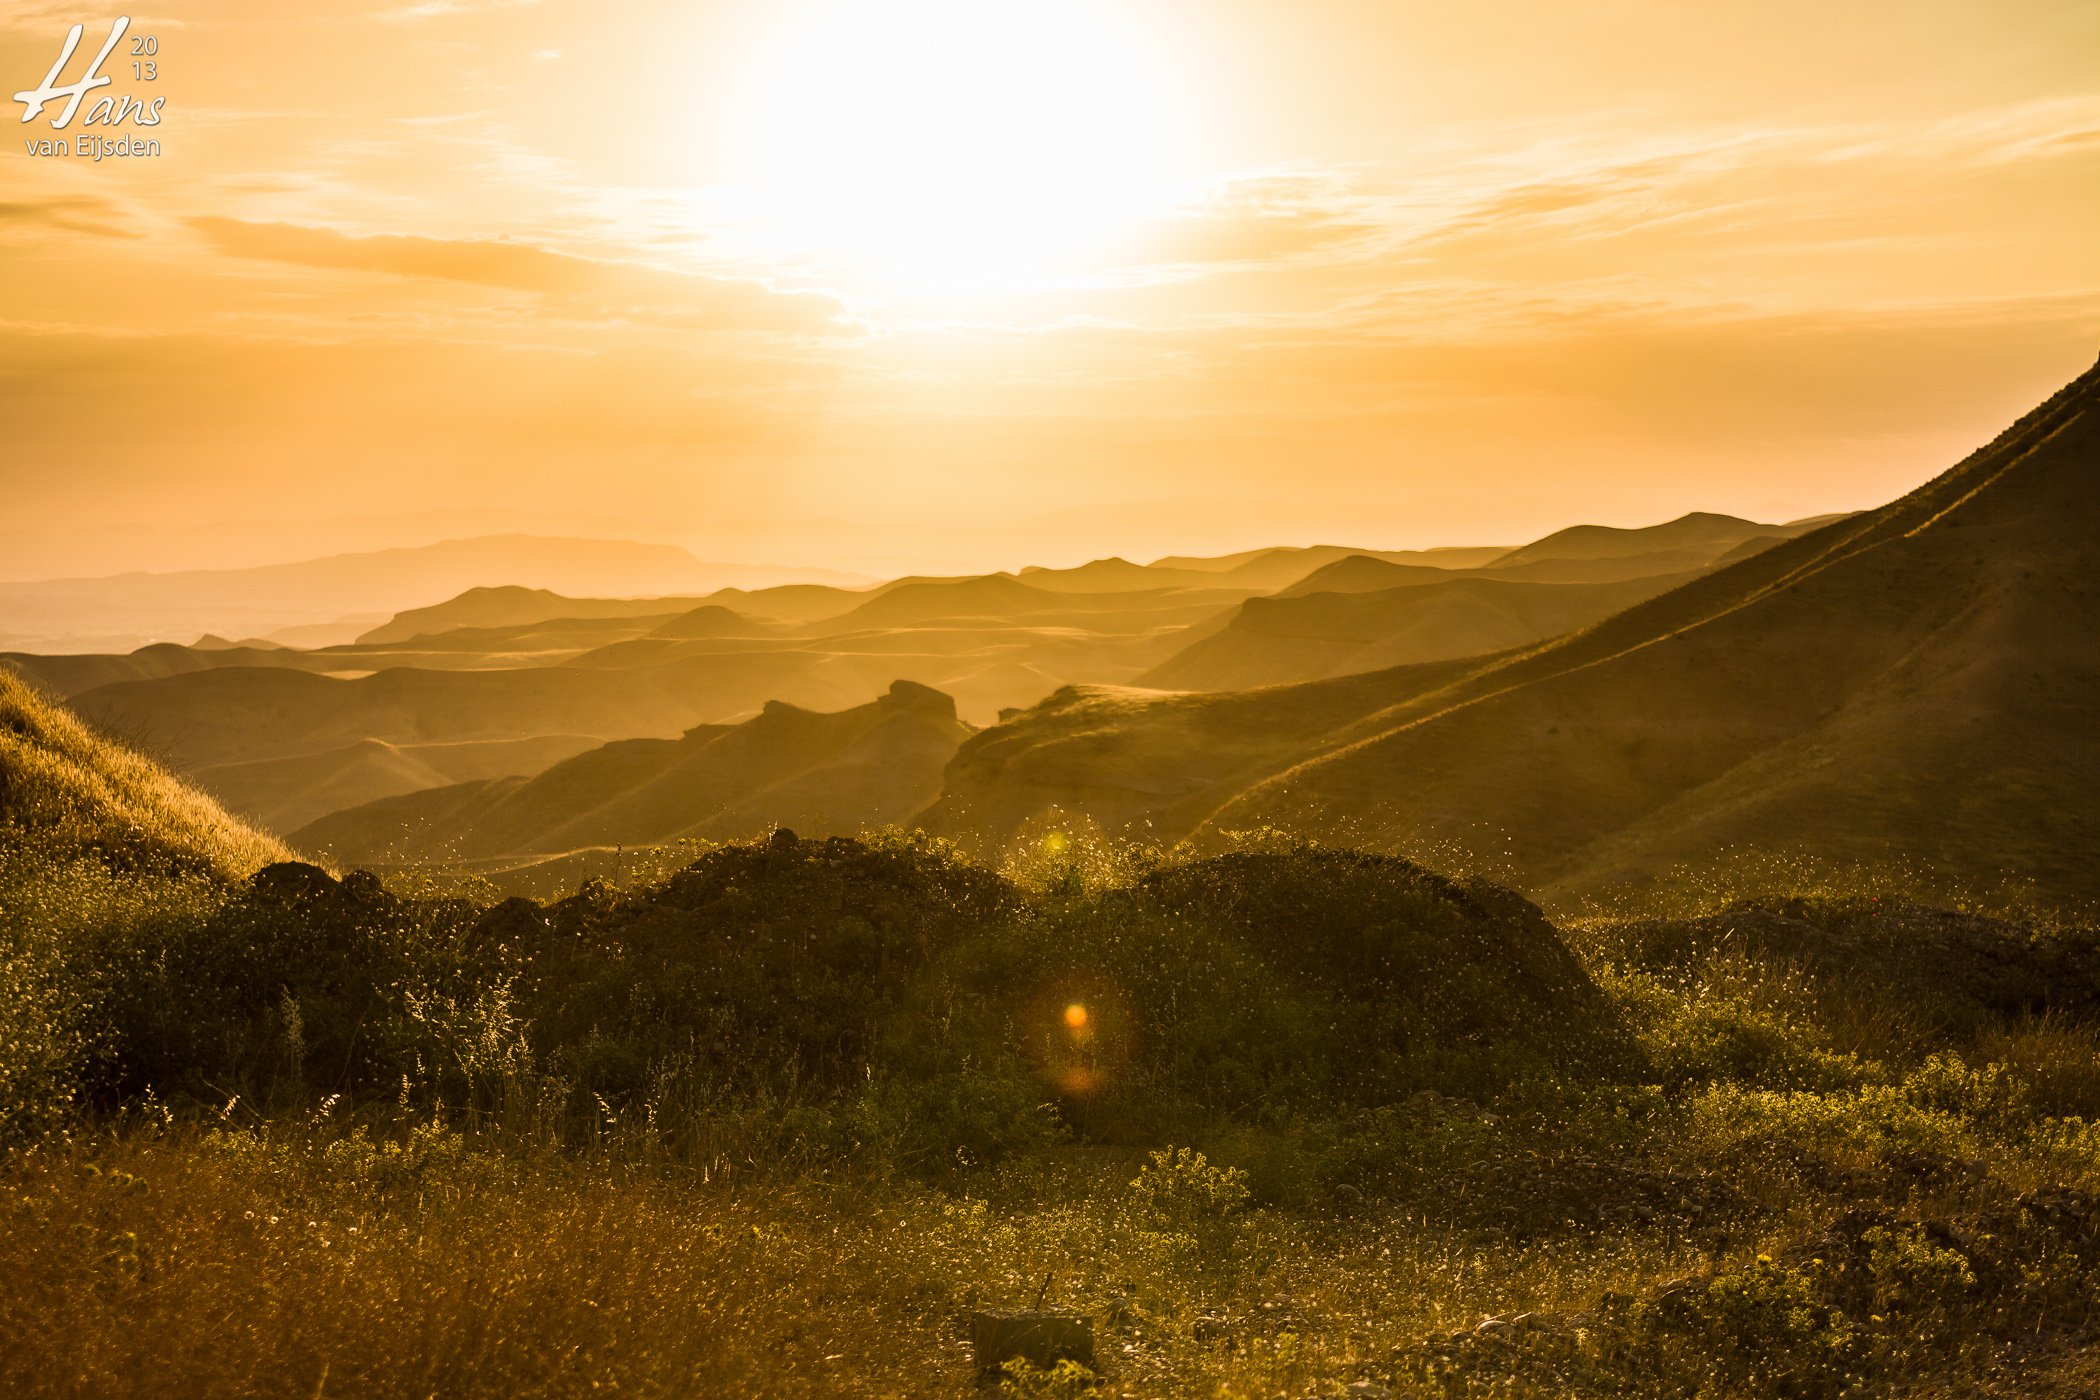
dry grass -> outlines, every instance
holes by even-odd
[[[1382,1368],[1392,1350],[1488,1313],[1576,1305],[1606,1287],[1637,1288],[1694,1257],[1655,1238],[1583,1236],[1501,1251],[1407,1217],[1314,1220],[1259,1211],[1214,1220],[1161,1218],[1127,1189],[1129,1163],[1078,1153],[1001,1204],[921,1187],[781,1181],[727,1187],[672,1170],[470,1150],[459,1138],[426,1130],[390,1152],[326,1131],[288,1140],[194,1128],[130,1132],[29,1153],[6,1176],[0,1255],[0,1391],[13,1396],[376,1395],[953,1395],[968,1389],[969,1363],[953,1321],[962,1307],[1022,1305],[1048,1281],[1055,1302],[1131,1321],[1105,1336],[1113,1392],[1152,1395],[1271,1394]]]
[[[452,1152],[390,1183],[359,1171],[349,1156],[318,1149],[245,1150],[188,1133],[36,1154],[8,1182],[9,1229],[0,1238],[0,1391],[14,1396],[394,1395],[949,1394],[962,1366],[934,1311],[911,1303],[923,1290],[909,1260],[871,1258],[864,1224],[858,1249],[839,1248],[836,1214],[787,1189],[755,1199],[571,1163],[514,1164]]]
[[[0,665],[0,814],[16,825],[106,853],[126,851],[143,859],[207,865],[215,874],[240,879],[268,862],[289,858],[284,846],[225,813],[217,804],[139,754],[91,734],[69,711],[41,697],[8,668]]]

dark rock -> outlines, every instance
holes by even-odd
[[[338,881],[323,868],[306,862],[287,861],[270,864],[257,871],[250,881],[252,889],[262,897],[284,903],[298,903],[327,898],[341,890]]]
[[[387,896],[383,882],[377,874],[367,870],[354,870],[342,877],[341,886],[346,895],[361,903],[378,903]]]
[[[476,921],[473,932],[476,944],[498,943],[521,948],[532,946],[530,941],[551,931],[552,922],[541,906],[531,899],[515,896],[506,899],[484,911]]]
[[[1074,1313],[1032,1312],[974,1312],[968,1315],[974,1360],[979,1379],[995,1378],[1006,1363],[1019,1358],[1046,1370],[1067,1359],[1092,1369],[1095,1356],[1092,1320]]]

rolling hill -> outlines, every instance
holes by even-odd
[[[1599,561],[1660,554],[1689,554],[1715,560],[1760,535],[1803,533],[1821,521],[1802,521],[1799,528],[1767,525],[1723,514],[1696,512],[1654,526],[1637,529],[1578,524],[1511,551],[1492,562],[1495,567],[1512,568],[1547,560],[1570,561]]]
[[[1291,586],[1317,570],[1348,557],[1369,557],[1393,564],[1416,565],[1447,570],[1461,570],[1482,566],[1509,552],[1507,546],[1454,546],[1417,550],[1388,551],[1327,545],[1272,547],[1213,557],[1173,556],[1157,559],[1148,567],[1154,570],[1183,570],[1211,575],[1216,580],[1235,583],[1258,592],[1273,592]]]
[[[71,698],[74,710],[101,730],[137,741],[186,773],[264,759],[323,753],[371,738],[395,744],[509,741],[544,734],[584,735],[600,739],[676,733],[696,722],[702,696],[674,675],[639,678],[554,667],[522,670],[447,672],[400,668],[353,679],[338,679],[282,669],[230,668],[97,688]]]
[[[537,734],[519,738],[424,743],[390,742],[370,737],[327,751],[230,762],[196,769],[193,780],[231,811],[273,832],[288,832],[332,812],[383,798],[462,782],[537,773],[562,760],[597,747],[603,741],[590,735]]]
[[[1478,655],[1528,645],[1585,626],[1686,581],[1689,575],[1673,574],[1599,584],[1543,584],[1461,575],[1439,581],[1372,592],[1329,592],[1248,599],[1222,628],[1135,679],[1138,686],[1175,690],[1248,689]]]
[[[363,646],[409,641],[465,629],[511,629],[557,620],[666,616],[681,613],[699,604],[698,597],[621,599],[571,597],[549,590],[508,585],[473,587],[441,603],[404,610],[380,626],[363,633],[356,641]]]
[[[1114,556],[1066,569],[1023,567],[1015,577],[1033,587],[1072,593],[1134,593],[1165,588],[1198,589],[1239,589],[1249,594],[1269,593],[1294,584],[1325,566],[1349,557],[1367,557],[1395,565],[1417,564],[1441,570],[1460,570],[1487,563],[1506,551],[1498,547],[1455,547],[1423,551],[1357,550],[1325,546],[1279,547],[1214,558],[1173,557],[1142,566]]]
[[[775,702],[741,725],[700,727],[674,740],[638,740],[611,744],[557,764],[535,777],[439,788],[335,813],[295,833],[294,843],[351,863],[441,859],[458,862],[516,861],[591,847],[664,845],[689,837],[735,839],[785,824],[803,835],[847,834],[907,819],[938,794],[942,769],[971,730],[957,719],[952,699],[928,688],[900,681],[879,699],[843,712],[822,714]]]
[[[2100,817],[2089,797],[2100,784],[2100,583],[2090,569],[2090,542],[2100,521],[2100,367],[2094,368],[1952,469],[1885,507],[1825,524],[1556,641],[1474,665],[1415,667],[1311,685],[1210,697],[1072,691],[963,746],[928,825],[995,849],[1032,816],[1053,807],[1117,829],[1213,843],[1227,831],[1271,825],[1394,849],[1462,851],[1556,897],[1627,887],[1717,851],[1875,863],[1905,861],[1983,881],[2015,880],[2057,900],[2100,897]]]

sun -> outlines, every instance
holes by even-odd
[[[732,176],[765,238],[782,254],[829,265],[895,292],[1013,290],[1066,278],[1150,213],[1168,205],[1186,174],[1185,109],[1174,66],[1128,5],[1059,0],[802,0],[776,6],[754,44],[728,117]]]

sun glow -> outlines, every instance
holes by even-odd
[[[733,109],[731,167],[754,217],[783,254],[815,260],[894,292],[1016,290],[1065,278],[1148,213],[1168,205],[1188,175],[1185,107],[1163,50],[1122,7],[1080,0],[806,0],[778,7],[757,43]]]

